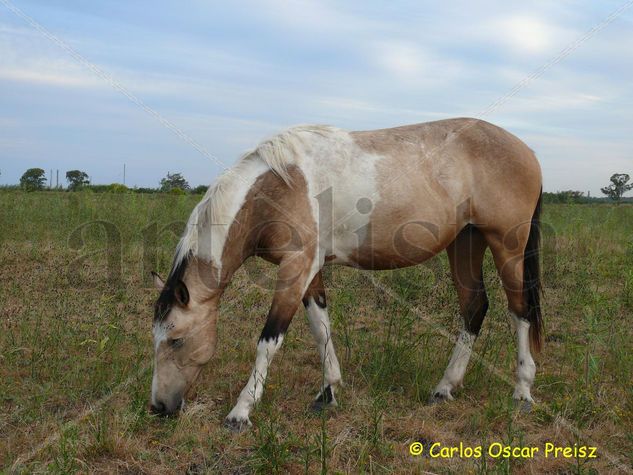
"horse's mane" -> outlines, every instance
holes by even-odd
[[[330,136],[338,130],[334,127],[325,125],[302,125],[293,127],[275,135],[263,141],[254,149],[244,154],[240,159],[241,161],[253,156],[258,157],[265,162],[270,169],[283,179],[286,184],[291,185],[291,179],[287,170],[290,165],[296,164],[296,160],[300,155],[302,150],[306,145],[306,139],[312,135],[317,135],[323,137]]]
[[[292,186],[292,181],[288,171],[289,166],[297,165],[302,152],[308,144],[309,138],[314,136],[327,137],[339,130],[326,125],[303,125],[290,128],[263,141],[254,149],[247,152],[240,157],[234,166],[224,171],[209,188],[204,197],[194,209],[189,218],[186,229],[177,247],[173,268],[177,268],[180,263],[192,256],[197,256],[209,261],[215,253],[213,249],[202,249],[200,239],[206,239],[210,242],[211,232],[222,233],[218,236],[214,235],[215,242],[220,240],[222,247],[229,227],[239,209],[235,209],[235,201],[243,197],[248,190],[243,191],[246,184],[249,188],[256,177],[249,176],[249,172],[255,164],[263,164],[282,179],[287,186]]]

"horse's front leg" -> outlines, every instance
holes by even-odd
[[[246,385],[242,391],[235,406],[228,415],[225,421],[225,425],[234,431],[241,431],[251,425],[249,418],[251,410],[261,397],[270,362],[281,345],[285,334],[296,311],[307,287],[319,269],[313,259],[305,256],[294,255],[282,260],[280,264],[276,288],[266,322],[258,342],[255,366]]]

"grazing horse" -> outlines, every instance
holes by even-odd
[[[182,408],[185,394],[215,350],[219,300],[234,273],[249,256],[257,255],[278,265],[278,275],[272,303],[258,343],[254,368],[225,424],[237,431],[250,425],[249,414],[261,396],[270,362],[280,347],[294,315],[302,301],[323,363],[324,381],[313,404],[319,408],[336,404],[335,389],[341,382],[341,372],[332,340],[321,270],[324,264],[339,264],[365,269],[393,269],[418,264],[446,249],[464,323],[445,373],[430,397],[436,401],[452,399],[452,390],[461,383],[477,336],[489,305],[481,273],[485,250],[489,247],[505,290],[518,349],[517,378],[513,398],[529,406],[536,367],[530,351],[540,350],[542,326],[539,298],[539,219],[542,183],[540,167],[533,152],[511,133],[482,120],[459,118],[380,130],[350,132],[327,126],[297,126],[273,137],[246,154],[219,178],[194,209],[177,248],[172,270],[165,282],[154,273],[155,284],[161,292],[156,302],[153,329],[155,352],[151,402],[152,412],[168,416]]]

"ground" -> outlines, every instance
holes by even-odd
[[[218,352],[202,374],[182,416],[165,420],[148,415],[152,357],[151,333],[152,303],[156,294],[147,275],[153,267],[166,274],[179,231],[199,196],[74,193],[25,193],[0,191],[0,467],[17,472],[230,473],[272,472],[527,473],[620,473],[632,470],[633,454],[633,338],[633,206],[545,205],[544,298],[546,345],[536,359],[538,369],[533,394],[537,402],[529,414],[516,410],[511,399],[516,356],[502,291],[488,253],[484,270],[491,306],[464,382],[452,402],[428,406],[427,399],[446,366],[459,324],[456,301],[444,254],[417,268],[373,273],[333,267],[326,275],[330,313],[345,385],[338,393],[339,408],[317,415],[308,409],[321,380],[320,362],[302,310],[297,314],[282,348],[273,363],[263,399],[252,415],[253,429],[235,436],[221,425],[247,378],[254,362],[255,346],[271,297],[272,266],[254,260],[241,270],[228,290],[221,309]],[[437,441],[443,446],[483,446],[483,457],[432,458],[427,451]],[[534,458],[493,458],[485,453],[491,443],[540,447]],[[562,446],[597,446],[597,459],[543,456],[547,442]],[[425,447],[421,457],[409,454],[409,444],[418,441]]]

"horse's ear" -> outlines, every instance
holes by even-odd
[[[152,271],[151,274],[152,274],[154,286],[160,291],[163,289],[165,284],[162,278],[156,272]]]
[[[176,298],[177,303],[184,307],[188,305],[189,299],[189,292],[185,284],[182,280],[178,280],[174,290],[175,300]]]

